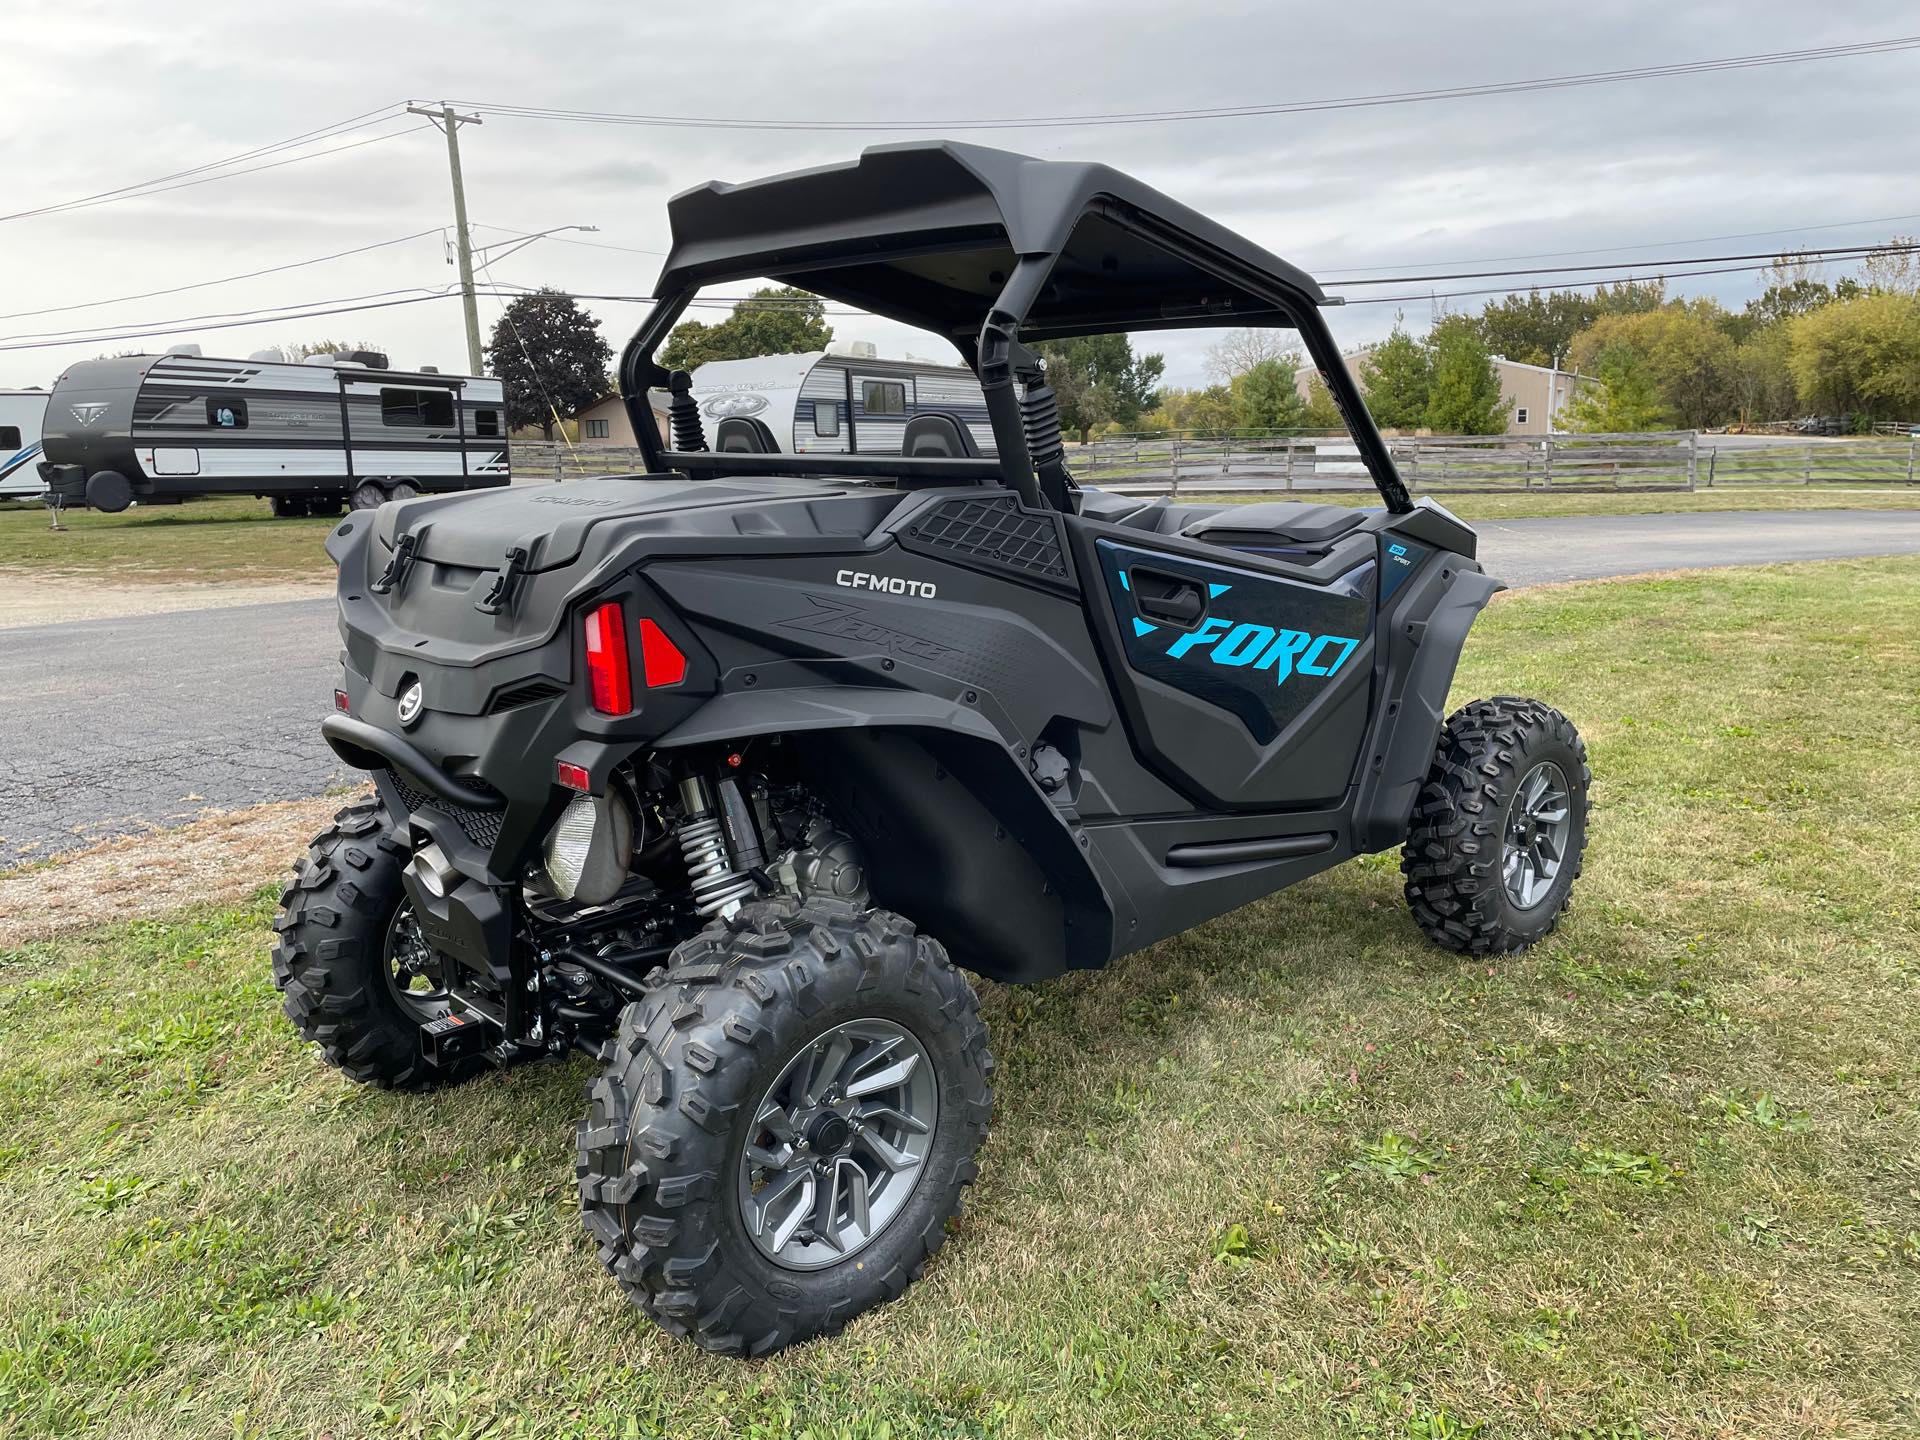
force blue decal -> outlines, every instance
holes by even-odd
[[[1130,668],[1237,715],[1260,744],[1270,743],[1334,678],[1348,672],[1371,626],[1376,566],[1369,562],[1329,585],[1316,585],[1103,540],[1098,545],[1111,599],[1120,621],[1123,648]]]

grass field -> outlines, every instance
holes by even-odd
[[[1908,561],[1846,562],[1570,587],[1497,600],[1476,633],[1457,693],[1537,692],[1574,715],[1590,739],[1597,801],[1586,876],[1563,928],[1527,955],[1469,962],[1424,945],[1406,916],[1391,855],[1355,863],[1096,974],[987,994],[1000,1105],[972,1206],[921,1285],[836,1338],[754,1365],[713,1359],[652,1329],[601,1274],[574,1216],[571,1139],[587,1061],[496,1076],[433,1098],[355,1090],[295,1041],[279,1016],[265,961],[271,903],[123,925],[0,960],[0,1436],[251,1436],[1098,1437],[1895,1437],[1920,1430],[1920,839],[1912,797],[1920,788],[1920,590]]]
[[[136,507],[115,516],[77,509],[64,513],[65,534],[50,531],[47,510],[37,505],[0,505],[0,572],[40,572],[142,584],[186,580],[270,581],[326,577],[332,569],[322,547],[337,518],[274,519],[265,500],[224,498],[193,501],[174,506]]]
[[[321,544],[336,519],[274,520],[265,501],[244,498],[197,501],[178,506],[135,509],[113,517],[82,510],[66,515],[67,534],[50,532],[45,511],[38,506],[0,505],[0,573],[62,573],[103,581],[141,584],[182,580],[255,582],[327,577],[331,569]],[[1436,497],[1469,521],[1562,515],[1816,508],[1920,508],[1920,489],[1886,486],[1810,490],[1803,487],[1630,494],[1464,494]],[[1351,505],[1379,503],[1371,492],[1340,492],[1301,497]],[[1196,496],[1201,501],[1265,500],[1273,496]]]

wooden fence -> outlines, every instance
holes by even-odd
[[[1388,438],[1389,449],[1408,487],[1420,493],[1529,490],[1676,490],[1744,485],[1916,484],[1920,442],[1915,438],[1769,442],[1680,431],[1637,434]],[[1356,448],[1347,435],[1255,435],[1221,437],[1181,435],[1119,436],[1067,449],[1068,465],[1080,482],[1123,494],[1283,493],[1372,489]],[[516,479],[563,481],[587,476],[641,473],[646,465],[638,448],[515,442],[511,454]]]

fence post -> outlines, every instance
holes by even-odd
[[[1811,486],[1814,460],[1814,446],[1810,444],[1805,447],[1803,474],[1803,485]]]
[[[1906,484],[1913,485],[1915,478],[1915,458],[1916,446],[1920,446],[1920,432],[1909,435],[1909,454],[1907,459]]]
[[[1555,450],[1555,442],[1553,437],[1550,433],[1545,439],[1543,447],[1543,488],[1550,490],[1553,483],[1553,462]]]
[[[1691,492],[1697,488],[1698,430],[1689,430],[1688,435],[1687,488]]]
[[[1180,438],[1176,436],[1172,447],[1171,476],[1169,494],[1170,498],[1177,499],[1179,494],[1181,443]]]
[[[1285,488],[1288,492],[1292,492],[1294,481],[1294,472],[1295,450],[1293,438],[1289,437],[1286,443],[1285,475],[1284,484]]]
[[[1715,474],[1717,462],[1717,447],[1709,450],[1709,470],[1707,484],[1708,488],[1713,488],[1715,481]]]

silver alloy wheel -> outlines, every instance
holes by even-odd
[[[900,1214],[923,1174],[938,1126],[938,1088],[928,1053],[911,1032],[893,1021],[876,1018],[849,1021],[828,1031],[790,1060],[759,1101],[754,1123],[738,1163],[737,1194],[746,1231],[759,1251],[783,1267],[808,1271],[836,1264],[872,1242]]]
[[[442,960],[426,942],[410,902],[402,901],[388,926],[383,967],[390,992],[402,1008],[421,1022],[436,1019],[448,1011],[448,994]]]
[[[1541,761],[1525,774],[1516,790],[1507,814],[1502,872],[1506,890],[1515,907],[1528,910],[1545,899],[1562,869],[1572,829],[1570,791],[1564,772],[1556,762]]]

